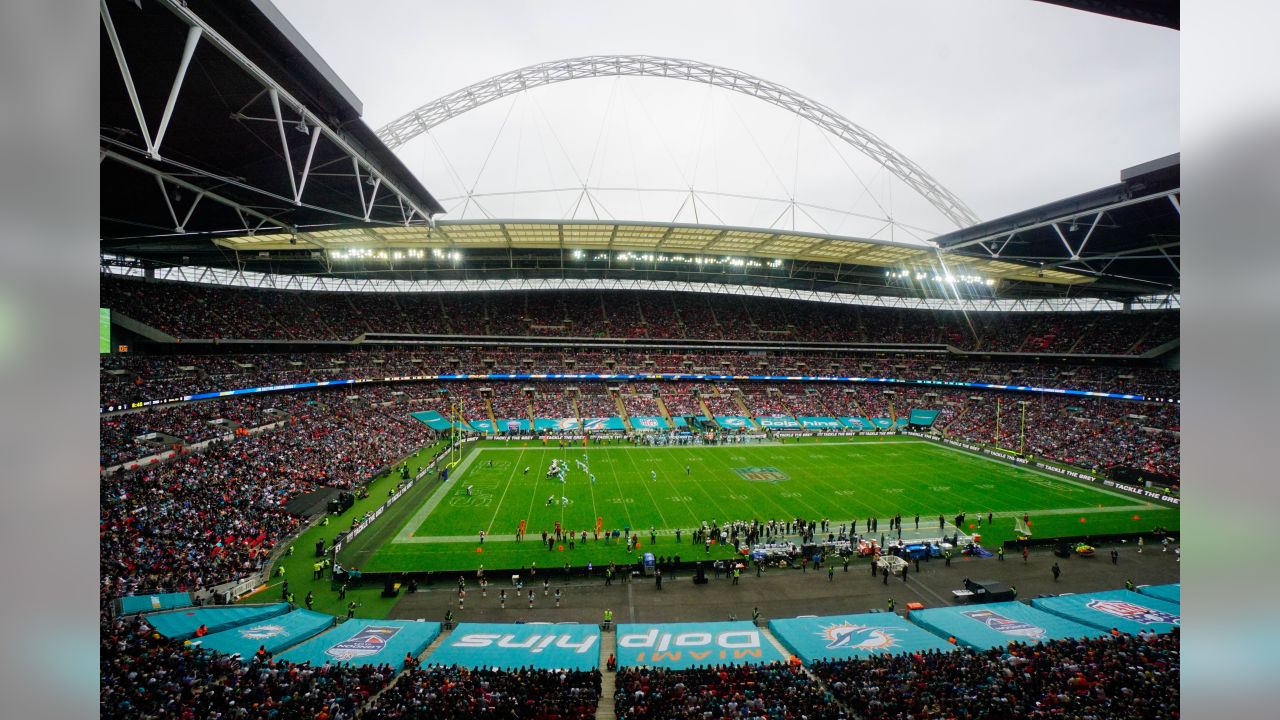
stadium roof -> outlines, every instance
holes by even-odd
[[[1178,30],[1180,26],[1180,0],[1039,0],[1042,2],[1123,19],[1155,25]]]
[[[101,239],[104,251],[148,238],[203,237],[339,223],[403,224],[442,212],[442,207],[361,119],[362,103],[267,0],[107,0],[101,5],[100,66]]]
[[[1046,274],[1067,270],[1097,278],[1090,291],[1115,296],[1175,292],[1180,289],[1180,157],[1176,154],[1123,170],[1119,183],[935,237],[935,241],[949,256],[1007,260],[1042,268]]]

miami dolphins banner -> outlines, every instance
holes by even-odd
[[[1101,631],[1045,611],[1035,609],[1019,602],[1006,602],[956,607],[947,607],[912,611],[910,621],[944,638],[953,637],[961,644],[980,649],[986,649],[1005,646],[1012,642],[1031,643],[1064,638],[1096,637],[1105,634]]]
[[[593,418],[583,418],[583,429],[587,431],[620,431],[626,429],[621,417],[617,416]]]
[[[753,623],[745,621],[736,622],[680,623],[656,625],[642,624],[621,624],[617,626],[617,661],[623,668],[640,666],[678,670],[709,665],[765,664],[786,659]]]
[[[920,426],[931,426],[941,412],[936,410],[927,410],[911,409],[909,416],[910,424]]]
[[[534,422],[534,429],[541,431],[564,432],[580,430],[583,424],[576,418],[536,418]]]
[[[715,422],[722,428],[731,430],[746,429],[755,429],[748,417],[737,415],[722,416],[718,415],[714,417]]]
[[[286,613],[290,610],[287,602],[267,605],[250,605],[203,608],[194,608],[150,615],[146,618],[155,630],[165,637],[177,639],[186,639],[194,636],[199,626],[204,625],[210,634],[242,625],[257,622]]]
[[[300,609],[287,614],[240,626],[204,637],[187,641],[190,645],[229,655],[238,655],[242,662],[248,663],[260,647],[265,647],[268,652],[274,654],[308,639],[333,625],[337,619],[332,616]]]
[[[527,419],[500,419],[498,422],[498,428],[503,432],[514,433],[529,432],[531,428],[531,422]]]
[[[193,603],[190,594],[186,592],[178,593],[159,593],[155,594],[121,597],[118,602],[121,614],[133,614],[191,606]]]
[[[412,412],[411,417],[427,425],[432,429],[438,431],[450,429],[453,423],[436,411]],[[465,422],[455,423],[459,429],[466,430],[472,430]]]
[[[769,629],[784,645],[807,663],[819,660],[859,659],[881,654],[897,654],[934,651],[948,651],[956,648],[945,640],[893,613],[868,613],[864,614],[770,620]]]
[[[285,652],[280,659],[296,663],[310,662],[314,668],[324,664],[373,665],[387,664],[401,670],[406,653],[418,657],[440,633],[441,625],[435,622],[351,619],[332,630],[317,636]]]
[[[599,628],[595,625],[536,623],[513,624],[460,623],[451,634],[429,657],[430,664],[455,665],[470,668],[495,668],[513,670],[524,668],[591,670],[599,667]]]
[[[1135,634],[1143,630],[1164,634],[1180,626],[1180,605],[1124,589],[1113,591],[1077,594],[1032,600],[1032,605],[1039,609],[1104,630],[1114,628],[1126,633]]]
[[[795,419],[789,416],[778,416],[758,416],[756,419],[762,428],[769,429],[797,429],[801,427],[800,423]]]
[[[631,424],[635,430],[662,430],[671,429],[665,418],[658,416],[631,416]]]
[[[843,429],[842,425],[838,419],[834,417],[823,417],[799,416],[798,419],[804,428],[821,430],[824,429]]]
[[[852,429],[857,430],[868,431],[875,430],[876,426],[869,421],[862,417],[841,416],[839,420]]]
[[[1175,583],[1166,585],[1144,586],[1138,588],[1139,593],[1161,600],[1174,603],[1180,603],[1180,583]]]
[[[471,428],[478,432],[486,434],[495,434],[495,426],[492,421],[485,419],[478,419],[469,421]]]

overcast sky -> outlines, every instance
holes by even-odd
[[[911,158],[986,220],[1115,182],[1121,169],[1178,151],[1178,34],[1174,31],[1023,0],[910,2],[601,1],[459,2],[276,0],[277,5],[364,103],[365,119],[374,129],[443,94],[503,72],[544,61],[594,54],[647,54],[691,59],[738,69],[786,86],[842,113]],[[813,208],[814,204],[940,232],[950,229],[934,210],[849,147],[759,100],[668,79],[587,79],[529,91],[453,119],[399,153],[437,197],[574,186],[678,188],[808,202],[808,213],[785,213],[786,205],[716,196],[706,200],[699,221],[771,226],[890,237],[882,222]],[[601,192],[586,201],[575,191],[466,202],[446,201],[451,217],[610,217],[691,221],[693,207],[679,194]]]

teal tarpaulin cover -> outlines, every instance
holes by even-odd
[[[836,660],[866,658],[875,655],[954,650],[955,647],[931,632],[913,624],[893,613],[866,613],[850,615],[781,619],[769,621],[769,629],[784,645],[807,663],[817,660]]]
[[[122,614],[133,614],[191,606],[193,602],[189,593],[182,592],[180,593],[163,593],[123,597],[119,601]]]
[[[156,614],[147,617],[147,621],[162,635],[169,638],[186,639],[194,636],[196,631],[202,624],[206,626],[210,634],[284,614],[290,610],[287,602],[267,605],[224,606],[207,608],[196,608]]]
[[[1012,642],[1029,643],[1065,638],[1097,637],[1106,634],[1096,629],[1047,612],[1035,609],[1019,602],[1004,602],[955,607],[946,607],[913,611],[909,617],[912,622],[944,638],[955,637],[960,644],[982,649],[1004,646]]]
[[[1076,594],[1034,599],[1031,604],[1038,608],[1104,630],[1114,628],[1122,632],[1135,634],[1143,630],[1150,630],[1161,634],[1168,633],[1180,625],[1180,605],[1128,590],[1120,590]]]
[[[332,616],[300,609],[289,613],[206,636],[201,640],[189,640],[188,644],[200,646],[205,649],[229,655],[238,655],[243,662],[249,662],[260,646],[264,646],[269,653],[276,654],[313,636],[333,625],[336,619]]]
[[[746,621],[724,622],[655,624],[621,624],[617,626],[617,660],[620,667],[639,666],[672,669],[684,669],[709,665],[738,665],[780,662],[786,660],[773,643],[753,623]]]
[[[406,652],[417,658],[441,632],[441,623],[392,620],[349,619],[333,629],[316,636],[282,654],[279,659],[295,663],[310,663],[315,667],[327,663],[357,665],[389,665],[402,670]]]
[[[427,662],[434,665],[513,670],[524,668],[589,670],[598,668],[600,657],[599,628],[595,625],[538,623],[512,624],[460,623],[443,643],[427,658]]]
[[[1143,586],[1138,588],[1138,592],[1167,602],[1180,603],[1180,583],[1174,583],[1165,585]]]

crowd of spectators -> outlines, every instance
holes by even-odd
[[[952,380],[1132,393],[1155,397],[1178,397],[1178,371],[1154,368],[1060,363],[985,361],[904,355],[880,356],[780,353],[765,355],[725,352],[704,354],[621,352],[616,353],[534,350],[524,351],[442,348],[430,350],[361,350],[338,354],[332,352],[212,355],[109,355],[101,357],[100,399],[103,404],[176,397],[201,392],[336,379],[377,380],[438,374],[544,372],[608,373],[672,372],[729,374],[828,375],[926,380]]]
[[[534,669],[507,671],[436,666],[411,670],[378,698],[361,716],[369,720],[470,720],[478,718],[488,720],[587,720],[595,717],[601,691],[601,675],[599,671],[541,670]]]
[[[149,282],[103,275],[101,285],[102,305],[177,337],[297,340],[350,340],[367,333],[456,334],[501,336],[611,338],[669,337],[699,339],[950,344],[967,350],[1126,354],[1139,345],[1148,349],[1177,336],[1176,313],[1151,311],[1128,313],[970,313],[827,305],[777,299],[677,293],[572,291],[466,294],[333,293],[247,289],[164,282]]]
[[[293,664],[268,658],[243,664],[239,658],[221,655],[165,639],[140,618],[104,619],[100,622],[100,717],[104,719],[147,718],[151,720],[192,720],[197,719],[278,720],[286,718],[353,720],[359,708],[391,681],[397,671],[389,665],[365,666]]]
[[[506,383],[488,383],[489,396],[494,417],[500,420],[507,419],[529,419],[529,399],[523,383],[504,382]]]
[[[658,416],[662,414],[657,399],[660,392],[655,384],[647,384],[640,387],[632,385],[624,386],[623,391],[620,393],[629,416]]]
[[[1176,630],[1171,635],[1107,635],[1099,638],[1058,640],[1028,645],[1018,643],[985,651],[968,650],[873,656],[865,660],[819,661],[810,667],[863,720],[902,720],[910,718],[1002,719],[1007,718],[1088,718],[1092,720],[1166,719],[1179,717],[1180,635]]]
[[[694,392],[702,390],[702,385],[682,383],[666,383],[659,388],[663,403],[666,407],[669,414],[674,417],[695,416],[703,416],[704,412]]]
[[[615,709],[618,720],[701,720],[705,718],[748,719],[765,718],[783,720],[842,720],[849,717],[832,699],[831,695],[797,666],[776,663],[768,665],[723,666],[678,670],[627,668],[619,670],[616,678]]]
[[[300,520],[283,509],[289,500],[322,487],[352,488],[432,439],[434,434],[422,423],[387,413],[380,407],[346,403],[345,395],[331,393],[288,420],[282,428],[213,445],[201,451],[180,455],[172,461],[107,474],[100,481],[100,573],[105,593],[116,596],[159,588],[186,590],[208,587],[253,573],[263,567],[274,545],[297,529]]]
[[[743,411],[736,401],[735,394],[737,390],[731,385],[721,383],[711,386],[709,390],[704,388],[699,396],[712,415],[717,416],[742,415]]]
[[[583,383],[579,386],[579,393],[576,399],[581,418],[594,418],[618,416],[619,412],[615,400],[616,394],[610,391],[601,383]]]

